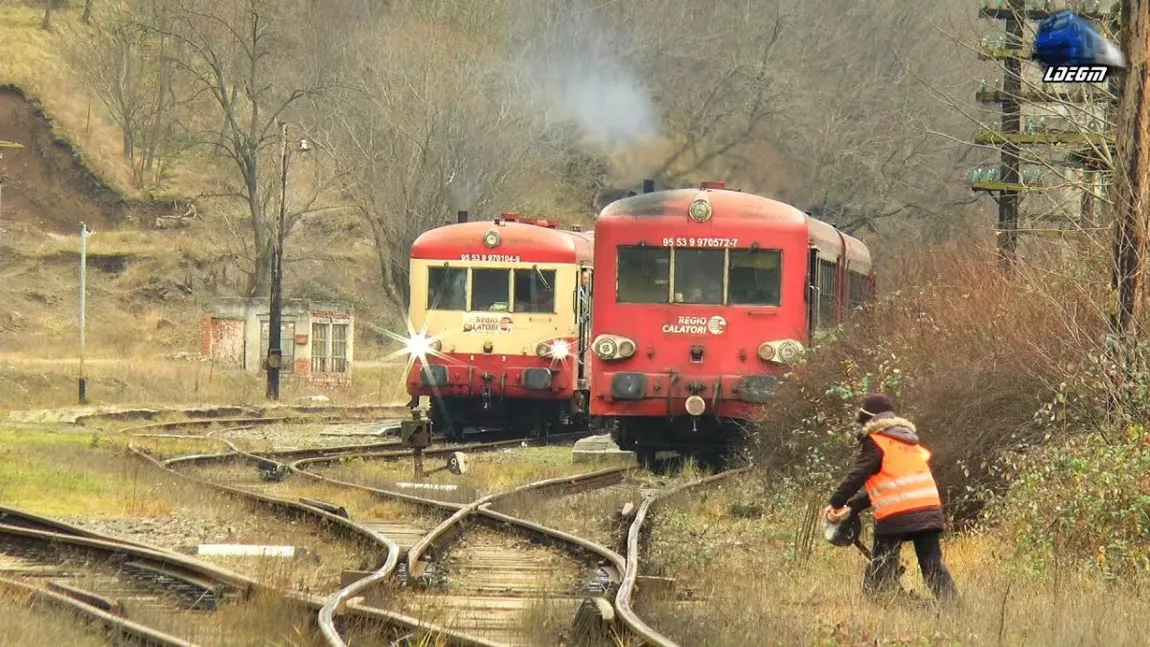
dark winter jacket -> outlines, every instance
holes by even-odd
[[[867,479],[881,470],[883,455],[882,450],[869,436],[875,432],[905,443],[919,444],[914,424],[889,412],[876,414],[860,431],[860,450],[850,471],[830,498],[830,505],[837,509],[847,505],[856,514],[870,507],[871,503],[864,486]],[[893,535],[924,531],[943,531],[944,522],[941,508],[930,508],[898,514],[876,522],[874,531],[876,535]]]

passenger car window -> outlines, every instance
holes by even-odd
[[[472,269],[472,288],[471,311],[508,311],[510,270],[492,269]]]
[[[723,283],[724,250],[703,250],[675,249],[675,260],[674,302],[689,304],[721,304],[723,300]]]
[[[427,306],[428,310],[448,310],[461,311],[466,310],[467,269],[436,267],[429,267],[428,272],[428,283]]]
[[[617,252],[617,301],[624,303],[667,303],[669,286],[670,249],[661,247],[618,247]]]
[[[780,302],[781,272],[781,252],[777,250],[732,250],[730,252],[730,261],[728,273],[728,303],[732,305],[763,305],[778,306]]]
[[[514,312],[543,313],[555,313],[555,284],[556,270],[516,269],[514,273]]]

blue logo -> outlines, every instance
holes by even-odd
[[[1041,23],[1034,38],[1033,59],[1045,67],[1043,81],[1049,83],[1063,83],[1100,82],[1106,79],[1110,70],[1115,68],[1122,69],[1126,67],[1125,59],[1120,49],[1101,35],[1099,31],[1086,20],[1069,11],[1060,11]]]

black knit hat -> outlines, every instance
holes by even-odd
[[[891,398],[884,394],[878,393],[868,395],[863,401],[859,411],[857,420],[859,424],[864,424],[877,414],[894,411],[894,404]]]

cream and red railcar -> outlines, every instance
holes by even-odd
[[[410,251],[410,325],[415,332],[408,346],[416,359],[406,379],[409,395],[430,397],[433,429],[454,438],[493,428],[536,434],[586,423],[586,367],[583,359],[589,346],[589,308],[588,289],[593,253],[593,233],[563,229],[547,221],[521,219],[517,214],[507,213],[492,221],[459,222],[430,230],[416,239]]]
[[[595,227],[594,321],[593,326],[590,414],[605,425],[622,448],[636,450],[648,461],[659,450],[696,451],[727,447],[770,400],[788,366],[801,358],[813,330],[835,324],[873,294],[874,282],[869,251],[861,242],[785,203],[726,189],[719,183],[704,183],[700,188],[650,192],[616,201],[600,211]]]

